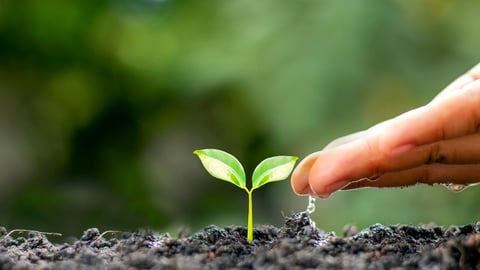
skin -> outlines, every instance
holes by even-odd
[[[430,184],[441,183],[448,184],[452,183],[466,185],[480,182],[480,63],[455,80],[426,105],[412,110],[360,132],[336,139],[320,151],[311,154],[301,161],[292,174],[291,184],[296,194],[326,198],[336,191],[368,187],[403,187],[421,183]]]

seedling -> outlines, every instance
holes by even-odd
[[[289,176],[294,167],[296,161],[299,157],[291,156],[277,156],[268,158],[259,163],[255,169],[252,176],[252,184],[250,190],[246,185],[246,178],[244,169],[240,162],[232,155],[223,151],[215,149],[203,149],[194,151],[194,152],[200,159],[203,165],[209,174],[218,179],[226,181],[234,184],[247,192],[248,196],[248,210],[247,233],[247,237],[248,241],[253,241],[253,235],[252,191],[266,184],[271,182],[284,180]]]

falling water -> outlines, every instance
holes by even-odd
[[[308,203],[306,211],[310,216],[315,210],[315,203],[316,199],[314,197],[310,196],[309,195]]]
[[[312,227],[316,227],[316,223],[311,219],[311,215],[315,210],[315,203],[316,199],[314,197],[310,196],[309,196],[307,208],[305,212],[307,213],[311,223]]]

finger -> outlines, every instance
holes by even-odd
[[[292,173],[291,178],[291,185],[295,193],[299,195],[308,195],[310,194],[315,196],[310,188],[309,181],[309,176],[311,168],[317,159],[321,152],[317,152],[312,154],[311,154],[305,158],[297,165]]]
[[[314,155],[319,161],[310,160],[308,168],[310,175],[306,169],[303,173],[302,185],[305,189],[309,181],[315,188],[309,187],[314,193],[325,196],[334,191],[334,187],[340,188],[348,182],[363,178],[373,179],[388,171],[392,171],[415,167],[427,163],[439,162],[446,163],[475,163],[480,161],[480,133],[475,133],[470,135],[448,140],[443,140],[430,144],[418,146],[411,144],[397,153],[390,151],[382,151],[378,142],[383,134],[388,134],[388,130],[381,129],[391,129],[390,132],[396,132],[397,123],[393,120],[389,120],[374,127],[369,130],[353,134],[332,142],[326,149],[331,151]],[[330,172],[328,168],[335,167],[340,169]],[[327,171],[331,175],[324,175]],[[315,162],[320,164],[314,167]]]
[[[393,119],[385,129],[386,131],[379,143],[382,151],[393,151],[406,149],[441,140],[453,138],[474,133],[480,130],[480,80],[477,80],[464,87],[461,91],[451,92],[447,98],[442,98],[432,102],[427,105],[405,113]]]
[[[387,121],[380,123],[373,127],[367,130],[360,131],[337,139],[331,142],[324,147],[322,151],[317,152],[314,153],[308,156],[301,161],[294,170],[291,177],[291,184],[293,189],[296,194],[301,195],[306,195],[319,196],[310,188],[309,179],[309,175],[312,167],[324,150],[332,149],[357,140],[363,137],[372,129],[380,126],[387,122]]]
[[[302,160],[296,167],[292,173],[291,178],[291,184],[293,189],[296,194],[301,195],[309,195],[318,196],[310,189],[309,179],[309,175],[312,167],[322,153],[322,150],[311,154]],[[334,148],[358,139],[364,136],[367,131],[361,131],[337,139],[331,142],[326,146],[325,145],[324,150]]]
[[[449,183],[467,185],[475,184],[480,182],[480,164],[468,164],[464,165],[450,164],[428,164],[418,167],[400,171],[387,173],[378,178],[378,180],[374,181],[362,180],[354,182],[343,188],[345,190],[367,187],[402,187],[414,185],[420,183],[428,184],[430,185],[438,183],[451,184]]]
[[[480,63],[479,63],[463,75],[458,78],[453,82],[450,84],[435,97],[434,100],[441,97],[445,94],[454,91],[456,91],[464,87],[470,83],[480,78]]]
[[[350,134],[340,138],[336,139],[328,144],[327,145],[323,150],[329,150],[334,148],[351,142],[360,139],[364,137],[370,132],[381,129],[391,121],[394,119],[390,119],[385,121],[384,121],[377,124],[369,128],[369,129]]]
[[[375,160],[372,150],[372,143],[367,143],[364,139],[362,147],[362,140],[357,140],[337,148],[331,151],[324,151],[316,153],[308,163],[308,169],[303,172],[302,184],[307,193],[315,194],[321,197],[327,197],[335,191],[359,179],[369,179],[368,183],[373,182],[370,180],[375,180],[374,185],[380,187],[384,184],[386,188],[391,185],[396,186],[395,182],[376,181],[384,176],[383,175],[421,166],[425,164],[439,163],[448,164],[480,164],[480,133],[479,133],[458,138],[434,143],[415,148],[403,154],[395,156],[381,156]],[[353,184],[354,187],[359,184]]]
[[[380,172],[378,164],[381,164],[380,160],[384,157],[378,151],[378,147],[373,144],[379,139],[374,137],[369,133],[365,137],[355,140],[335,148],[319,152],[314,156],[315,160],[308,160],[308,172],[306,169],[302,175],[302,182],[304,186],[307,181],[311,192],[321,197],[327,197],[333,192],[345,186],[351,182],[366,177],[370,177]]]
[[[477,133],[460,137],[453,139],[440,141],[414,148],[392,159],[386,159],[380,162],[379,166],[379,170],[383,172],[393,171],[416,167],[423,164],[439,163],[448,164],[480,164],[480,133]]]

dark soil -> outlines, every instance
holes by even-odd
[[[298,213],[286,218],[284,227],[260,226],[254,230],[255,240],[249,243],[246,239],[246,228],[237,226],[222,228],[212,225],[194,234],[181,233],[176,239],[168,235],[142,231],[129,234],[99,237],[101,233],[96,229],[87,229],[81,238],[69,244],[52,244],[43,233],[31,232],[28,236],[8,235],[6,229],[0,227],[0,269],[253,269],[304,269],[308,268],[335,269],[480,269],[480,223],[451,227],[447,229],[434,225],[412,226],[401,225],[387,226],[376,224],[359,232],[352,226],[346,227],[344,236],[338,237],[315,228],[306,213]]]

